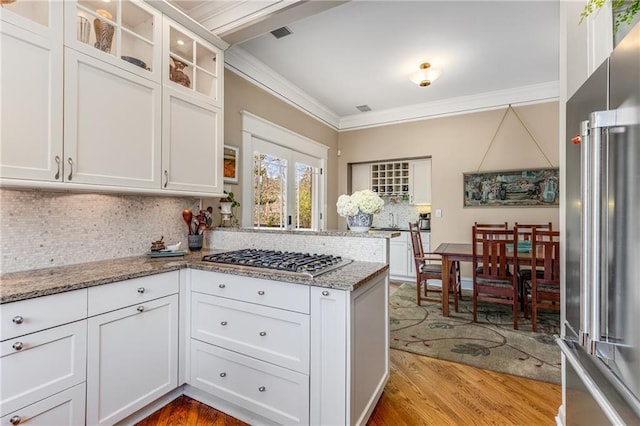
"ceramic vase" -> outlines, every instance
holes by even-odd
[[[114,32],[114,26],[100,19],[96,18],[94,21],[94,28],[96,36],[96,41],[94,46],[99,49],[105,52],[110,53]]]
[[[190,251],[199,251],[202,249],[203,241],[203,234],[199,234],[195,235],[188,235],[188,246]]]
[[[347,222],[350,230],[354,232],[367,232],[371,228],[373,219],[373,215],[358,211],[359,212],[355,215],[347,217]]]

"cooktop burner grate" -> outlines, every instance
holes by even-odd
[[[217,253],[204,256],[202,260],[204,261],[242,268],[270,269],[282,272],[314,277],[351,263],[351,260],[343,259],[339,256],[293,252],[258,249],[242,249],[234,251]]]

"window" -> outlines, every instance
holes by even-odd
[[[253,191],[252,214],[254,227],[298,229],[320,229],[319,218],[319,193],[321,160],[269,142],[253,138]]]
[[[323,223],[326,180],[322,173],[326,160],[327,147],[322,145],[247,113],[243,111],[243,162],[252,166],[243,168],[243,182],[252,182],[251,186],[243,190],[243,218],[242,225],[264,228],[299,229],[319,230],[324,228]]]

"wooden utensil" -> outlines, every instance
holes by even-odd
[[[205,222],[201,222],[198,226],[197,233],[199,235],[201,235],[207,227],[207,224]]]
[[[182,213],[183,219],[187,225],[188,231],[188,235],[192,235],[191,224],[193,216],[192,212],[188,209],[184,209]]]

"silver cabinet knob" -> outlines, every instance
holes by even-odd
[[[224,288],[227,286],[224,284],[219,284],[219,288]]]
[[[23,343],[18,341],[19,342],[15,342],[12,346],[14,350],[18,351],[22,350],[24,346]]]
[[[266,293],[264,291],[260,290],[259,292],[258,290],[258,295],[263,295]]]
[[[143,312],[145,310],[144,306],[138,306],[137,309],[138,312]]]
[[[18,315],[19,316],[15,316],[12,320],[13,323],[19,325],[23,323],[24,319],[23,317]]]
[[[220,377],[224,377],[222,378],[226,377],[226,372],[221,372],[220,375]]]
[[[9,421],[12,425],[18,425],[21,421],[22,420],[20,416],[16,415],[12,417],[11,417]]]
[[[227,321],[223,321],[220,323],[222,326],[226,326],[227,325]]]
[[[262,386],[258,388],[259,392],[265,392],[266,390],[267,389],[263,386]]]
[[[137,292],[141,294],[143,294],[145,292],[145,288],[143,287],[141,287],[137,289]]]
[[[324,292],[323,290],[321,294],[324,296],[329,296],[330,293],[329,292],[325,290]]]
[[[259,335],[264,337],[264,335],[265,337],[267,333],[264,331],[263,331],[259,333]]]

